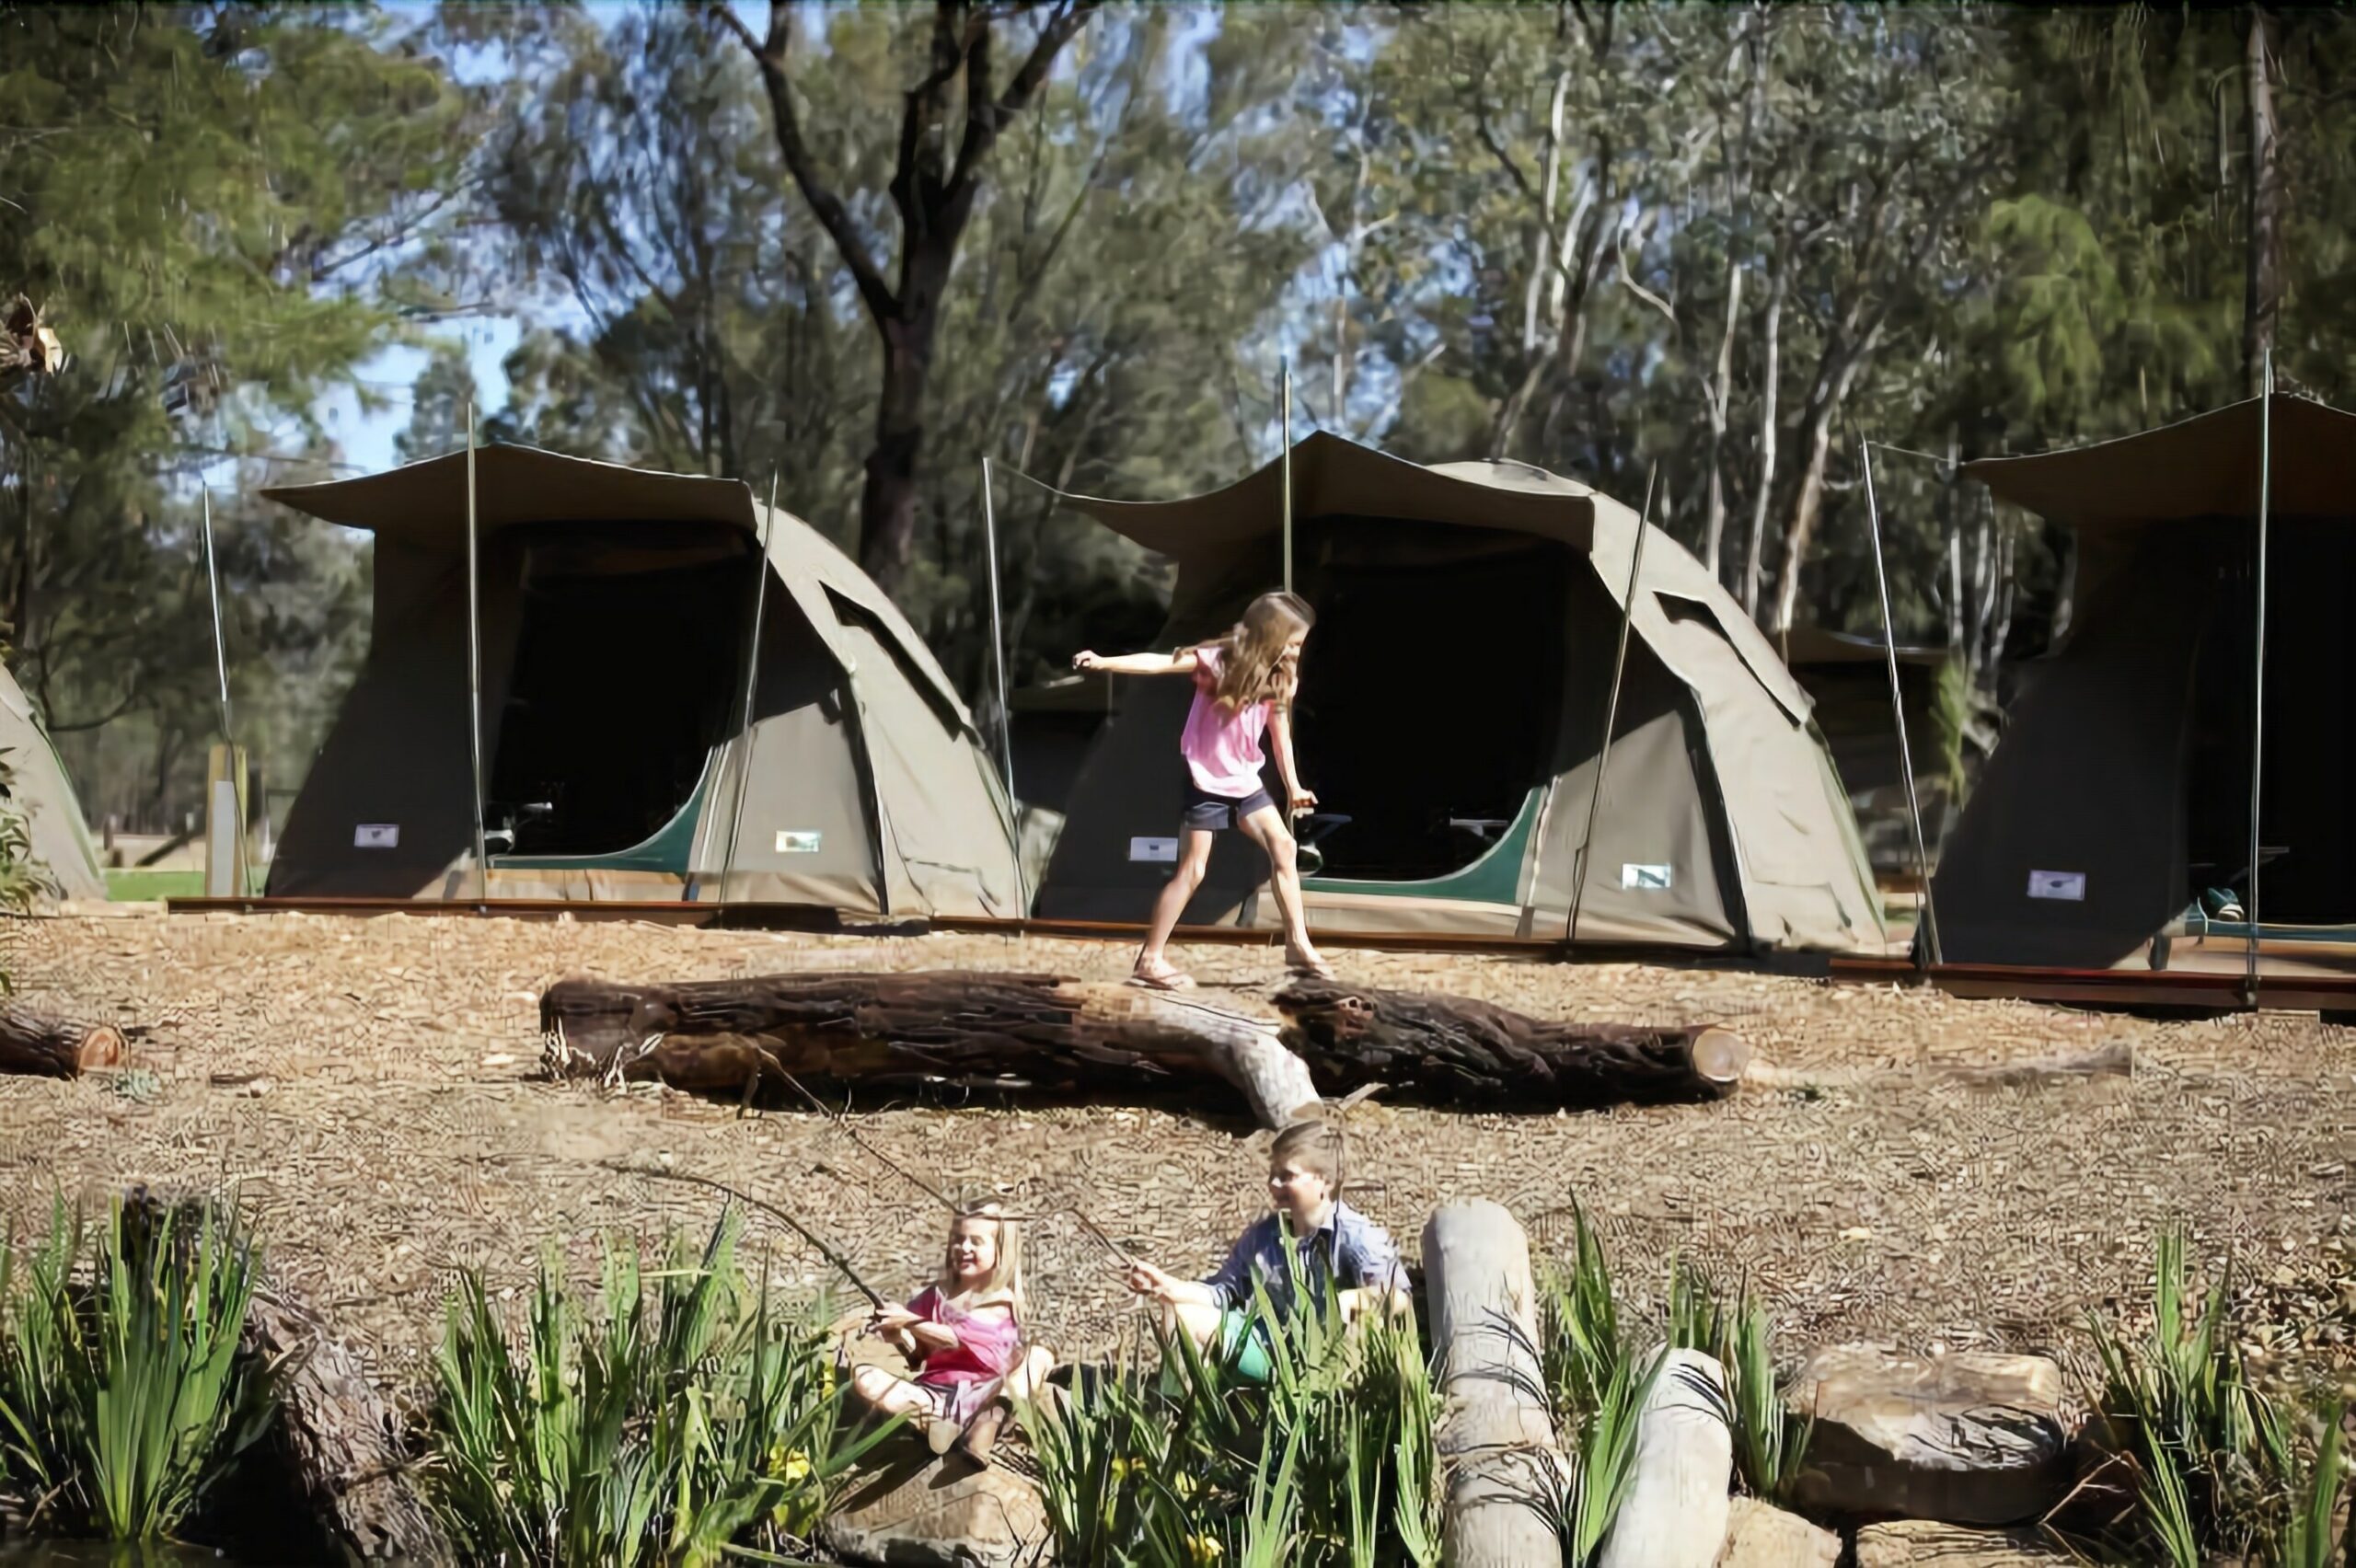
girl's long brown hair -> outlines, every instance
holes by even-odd
[[[1261,594],[1247,606],[1241,620],[1226,635],[1212,644],[1222,655],[1214,695],[1221,709],[1231,714],[1257,702],[1272,701],[1283,707],[1289,704],[1297,686],[1298,669],[1283,659],[1291,637],[1307,631],[1314,625],[1315,614],[1307,602],[1290,592],[1277,591]]]

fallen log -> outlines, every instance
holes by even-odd
[[[112,1026],[77,1022],[11,1003],[0,1002],[0,1073],[72,1078],[87,1069],[121,1065],[126,1053],[124,1035]]]
[[[294,1487],[321,1527],[345,1553],[365,1562],[390,1558],[422,1565],[455,1562],[452,1547],[413,1482],[414,1458],[406,1452],[398,1423],[352,1353],[329,1334],[317,1315],[283,1295],[263,1290],[251,1300],[244,1332],[247,1347],[277,1370],[278,1439]]]
[[[1331,1097],[1372,1082],[1452,1105],[1485,1104],[1525,1109],[1721,1098],[1738,1088],[1750,1059],[1750,1045],[1732,1030],[1714,1025],[1650,1026],[1547,1021],[1469,998],[1377,989],[1322,979],[1292,983],[1274,998],[1287,1018],[1284,1043],[1305,1061],[1321,1091]]]
[[[1224,1080],[1243,1093],[1262,1125],[1278,1127],[1314,1107],[1319,1097],[1304,1066],[1281,1044],[1277,1017],[1251,1004],[1034,974],[919,973],[791,975],[632,986],[578,975],[560,982],[543,995],[544,1064],[556,1078],[661,1082],[693,1090],[750,1093],[781,1073],[803,1078],[981,1089],[1040,1089],[1060,1092],[1124,1091],[1199,1077]]]

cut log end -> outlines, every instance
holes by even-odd
[[[1722,1093],[1731,1093],[1738,1087],[1753,1055],[1749,1042],[1738,1032],[1718,1025],[1703,1029],[1692,1042],[1692,1062],[1697,1078]]]
[[[110,1026],[98,1026],[87,1032],[76,1052],[76,1066],[82,1071],[123,1066],[128,1056],[128,1043],[121,1032]]]

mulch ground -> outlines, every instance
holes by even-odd
[[[1575,1201],[1599,1221],[1631,1294],[1656,1291],[1673,1254],[1732,1286],[1747,1279],[1781,1314],[1788,1345],[1877,1337],[1913,1347],[2055,1349],[2077,1360],[2089,1309],[2134,1316],[2159,1227],[2187,1223],[2204,1272],[2232,1264],[2252,1343],[2274,1363],[2346,1376],[2356,1347],[2356,1032],[2291,1014],[2170,1022],[1726,971],[1337,952],[1345,979],[1480,997],[1543,1016],[1597,1020],[1733,1022],[1753,1040],[1766,1069],[1729,1102],[1572,1114],[1470,1115],[1368,1101],[1351,1113],[1353,1196],[1412,1252],[1435,1206],[1477,1195],[1511,1207],[1542,1251],[1565,1246]],[[1,1200],[18,1233],[41,1224],[55,1192],[95,1203],[127,1183],[225,1190],[249,1214],[274,1271],[403,1378],[434,1342],[456,1270],[481,1268],[496,1291],[521,1286],[551,1246],[585,1274],[606,1237],[701,1236],[724,1200],[710,1190],[616,1172],[614,1161],[668,1166],[787,1206],[820,1229],[886,1295],[921,1284],[941,1231],[938,1208],[814,1113],[739,1108],[648,1087],[621,1091],[538,1081],[537,995],[567,973],[669,980],[826,969],[1006,969],[1117,979],[1129,954],[1108,945],[979,938],[861,939],[449,917],[173,917],[142,913],[11,920],[0,932],[0,963],[27,1003],[140,1029],[134,1068],[67,1082],[0,1078]],[[854,1106],[861,1133],[937,1185],[1001,1193],[1033,1215],[1028,1263],[1036,1331],[1068,1355],[1112,1350],[1134,1320],[1104,1257],[1063,1210],[1074,1205],[1168,1267],[1205,1272],[1262,1205],[1265,1142],[1230,1109],[883,1103]],[[2125,1047],[2133,1072],[1992,1086],[1952,1070]],[[783,1288],[815,1292],[830,1276],[808,1246],[756,1212],[749,1233]],[[1217,948],[1179,954],[1205,983],[1262,987],[1279,978],[1275,951]]]

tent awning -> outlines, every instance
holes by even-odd
[[[1293,447],[1293,513],[1296,519],[1327,516],[1362,516],[1513,530],[1555,538],[1585,549],[1590,543],[1594,508],[1591,491],[1555,478],[1553,488],[1522,490],[1457,476],[1395,457],[1327,432],[1316,431]],[[1276,534],[1282,527],[1282,465],[1280,459],[1217,491],[1170,502],[1144,502],[1067,495],[1068,502],[1149,549],[1175,558]]]
[[[478,528],[482,532],[530,523],[700,522],[734,525],[755,533],[756,516],[750,488],[740,480],[653,472],[518,445],[493,444],[479,448],[475,458]],[[467,458],[463,451],[407,465],[380,474],[324,483],[264,489],[263,496],[325,521],[427,547],[462,548],[466,526]]]
[[[2258,511],[2262,401],[2253,398],[2175,423],[2122,438],[2037,455],[1981,459],[1965,465],[1962,472],[1988,486],[1994,495],[2056,523],[2086,528],[2207,518],[2254,518]],[[2277,517],[2356,518],[2356,415],[2309,398],[2279,392],[2272,396],[2270,514]]]

